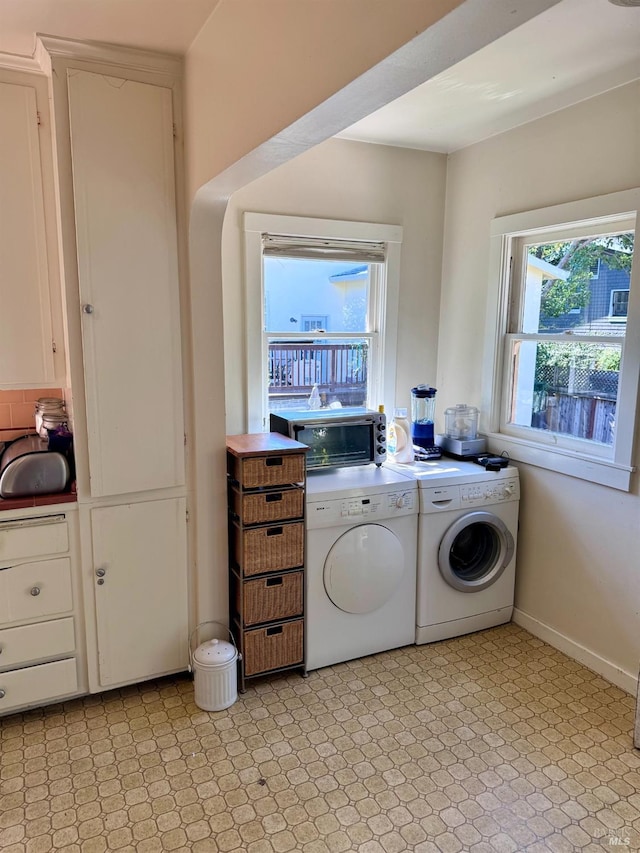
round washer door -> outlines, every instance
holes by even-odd
[[[477,511],[466,514],[458,519],[448,528],[440,544],[438,557],[440,573],[447,584],[461,592],[476,592],[487,588],[497,581],[513,557],[515,547],[513,537],[503,521],[490,512]]]
[[[400,584],[404,574],[404,555],[402,546],[396,535],[387,528],[374,524],[364,524],[348,530],[333,545],[326,558],[324,568],[324,584],[327,595],[335,606],[348,613],[361,614],[373,612],[389,601]]]

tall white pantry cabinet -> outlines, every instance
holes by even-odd
[[[175,150],[179,114],[177,61],[124,49],[104,49],[43,37],[43,47],[50,58],[59,186],[61,235],[66,290],[79,500],[82,584],[84,592],[89,689],[97,691],[186,669],[188,654],[187,522],[178,232],[176,204],[176,175],[181,173]]]

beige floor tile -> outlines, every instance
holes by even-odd
[[[209,714],[194,706],[192,682],[183,675],[0,719],[0,847],[4,853],[80,853],[192,851],[196,853],[351,853],[459,853],[565,853],[640,848],[640,755],[631,744],[634,698],[514,625],[434,644],[402,649],[320,670],[303,680],[298,674],[250,682],[247,692],[227,711]]]

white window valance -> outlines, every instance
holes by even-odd
[[[345,240],[265,233],[262,237],[263,255],[270,256],[324,260],[349,261],[356,263],[384,263],[386,259],[386,243],[379,241],[361,241]]]

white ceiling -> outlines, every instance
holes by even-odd
[[[0,52],[32,57],[35,46],[35,34],[40,33],[73,39],[98,41],[175,54],[184,54],[220,0],[0,0]]]
[[[559,4],[341,133],[344,138],[448,153],[640,77],[640,8],[617,7],[605,0],[561,0]],[[29,56],[33,55],[36,33],[112,43],[183,55],[220,0],[0,0],[0,52]]]
[[[339,134],[342,138],[448,153],[598,94],[640,77],[640,8],[621,8],[603,0],[563,0],[550,9]]]

